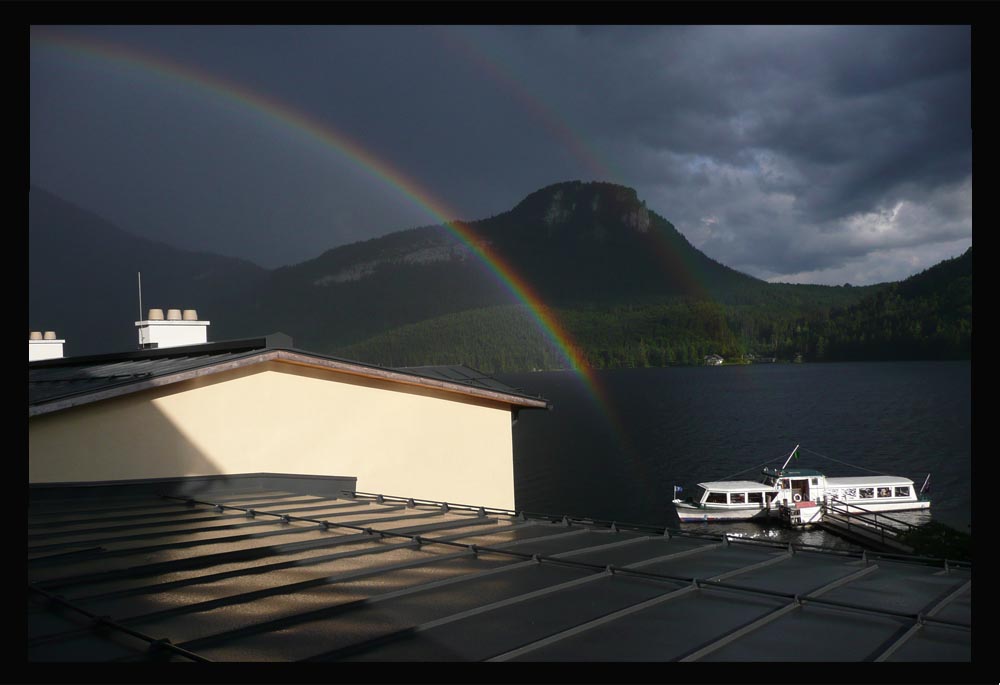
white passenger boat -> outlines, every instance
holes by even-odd
[[[818,470],[786,467],[798,449],[797,445],[781,468],[764,468],[760,482],[745,480],[704,482],[698,484],[699,491],[685,501],[674,497],[673,502],[681,522],[716,522],[741,521],[785,516],[795,525],[820,521],[824,506],[835,508],[841,512],[855,514],[923,509],[929,508],[930,501],[922,498],[912,480],[896,476],[880,475],[857,477],[829,477]]]

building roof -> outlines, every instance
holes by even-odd
[[[194,378],[271,361],[277,361],[325,369],[344,374],[427,388],[504,403],[516,408],[549,408],[549,402],[543,398],[526,394],[473,369],[461,366],[443,366],[396,369],[307,352],[293,348],[291,339],[280,333],[268,337],[187,346],[29,362],[28,397],[29,417]]]
[[[433,366],[400,367],[396,370],[410,372],[425,377],[447,381],[504,392],[518,392],[509,386],[481,371],[464,365],[435,365]]]
[[[971,566],[909,557],[853,553],[588,520],[548,517],[360,493],[343,493],[338,497],[242,487],[224,479],[191,495],[103,494],[98,498],[52,495],[31,500],[28,513],[28,656],[30,661],[443,661],[466,660],[523,661],[971,661]]]

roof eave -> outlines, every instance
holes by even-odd
[[[506,404],[512,409],[551,409],[551,404],[543,398],[534,398],[435,379],[382,367],[378,367],[321,356],[292,349],[272,348],[253,350],[245,355],[220,362],[208,362],[203,365],[175,373],[136,381],[129,381],[97,391],[85,391],[75,395],[29,405],[29,418],[65,410],[73,407],[122,396],[183,381],[271,361],[276,361],[334,371],[345,374],[437,390]]]

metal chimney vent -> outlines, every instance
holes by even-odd
[[[29,362],[50,359],[63,358],[63,347],[66,340],[58,339],[55,331],[29,331]]]
[[[163,348],[203,344],[207,343],[207,329],[210,323],[199,319],[197,309],[188,309],[172,308],[167,310],[164,318],[164,309],[149,309],[148,319],[135,322],[138,332],[140,349]]]

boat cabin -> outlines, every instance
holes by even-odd
[[[868,477],[832,477],[827,479],[826,493],[831,500],[849,503],[855,503],[862,507],[868,504],[876,504],[900,502],[913,502],[919,499],[912,480],[891,476],[870,476]]]
[[[810,469],[764,469],[764,482],[779,489],[778,500],[790,505],[811,501],[833,503],[852,504],[890,510],[906,508],[923,508],[912,480],[896,476],[880,475],[853,477],[826,477],[821,472]]]
[[[787,504],[791,504],[800,502],[821,501],[825,497],[827,487],[826,478],[821,472],[811,469],[772,469],[764,468],[763,473],[765,483],[772,487],[776,486],[782,495],[778,498]]]
[[[751,481],[722,481],[718,482],[708,482],[699,484],[700,491],[693,498],[695,502],[708,505],[744,509],[756,506],[760,508],[768,508],[777,493],[772,485]]]

